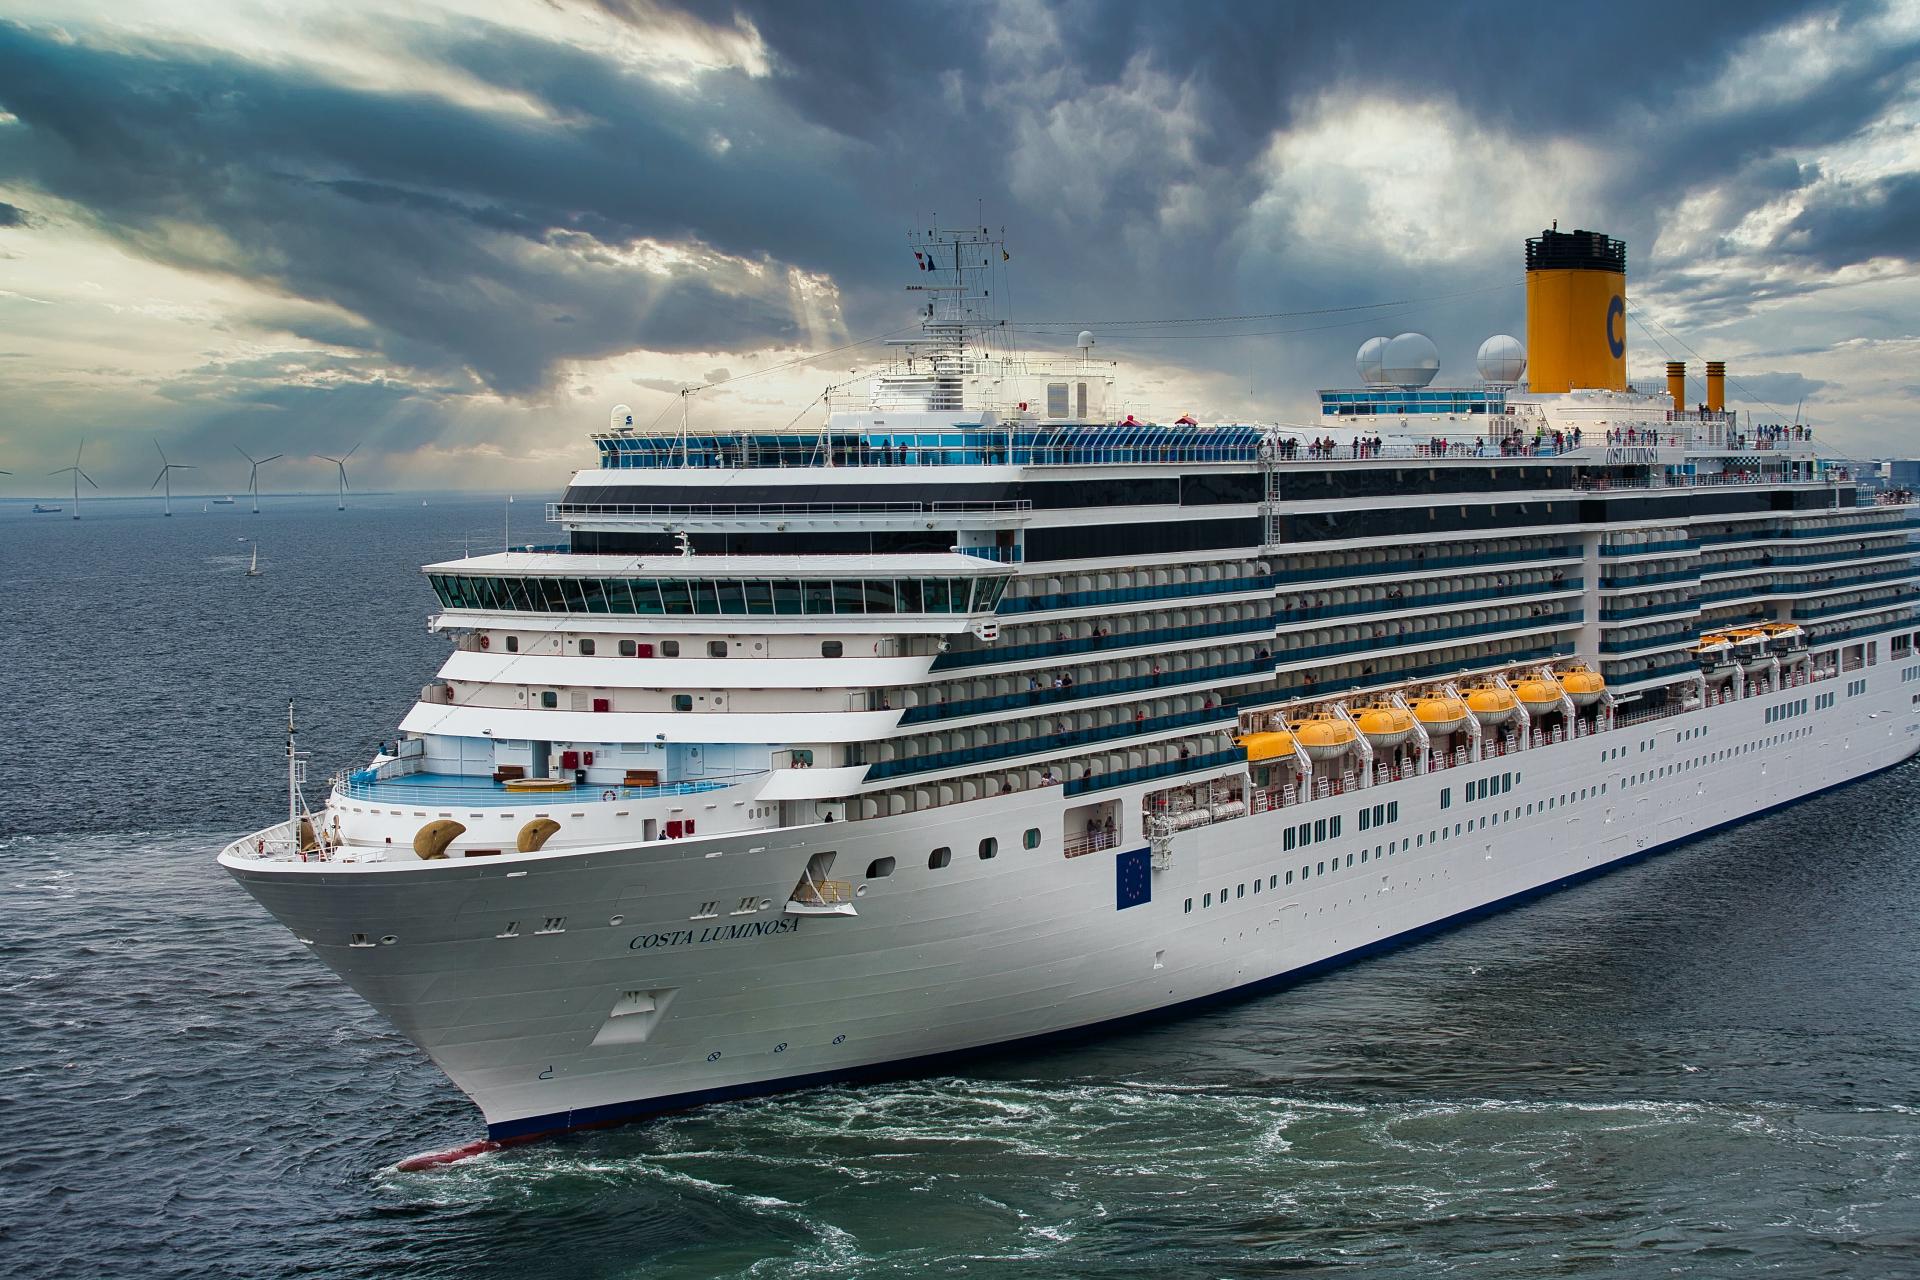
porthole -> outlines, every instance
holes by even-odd
[[[997,837],[985,837],[978,844],[978,855],[981,860],[988,860],[994,858],[997,854]]]

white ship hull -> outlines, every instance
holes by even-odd
[[[912,1069],[942,1055],[1089,1029],[1300,976],[1895,765],[1920,750],[1920,715],[1900,668],[1883,664],[1865,671],[1177,833],[1167,869],[1150,871],[1150,900],[1119,908],[1118,863],[1147,844],[1137,827],[1141,786],[1112,789],[1128,819],[1115,849],[1064,858],[1062,792],[1046,788],[894,818],[503,858],[455,867],[398,861],[344,871],[324,863],[267,865],[229,852],[221,860],[264,905],[435,1061],[484,1111],[493,1138],[511,1140],[830,1079]],[[787,900],[810,855],[832,849],[842,869],[893,856],[895,873],[865,882],[851,915],[788,915]],[[1343,835],[1283,853],[1286,828],[1343,814]],[[1398,821],[1361,832],[1357,810],[1397,801]],[[1469,782],[1512,773],[1506,793],[1468,801]],[[1865,679],[1865,691],[1819,709],[1813,698]],[[975,848],[984,835],[998,838],[998,856],[981,861]],[[1807,712],[1768,720],[1768,710],[1804,700]],[[1332,861],[1338,866],[1288,884],[1288,873]],[[928,869],[929,850],[951,848],[950,866]],[[1026,829],[1041,831],[1039,848],[1022,848]]]

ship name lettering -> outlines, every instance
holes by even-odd
[[[727,941],[797,932],[800,922],[797,917],[709,926],[696,933],[692,930],[677,930],[640,935],[633,938],[628,945],[631,950],[649,950],[708,942]]]

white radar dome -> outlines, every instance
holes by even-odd
[[[1438,371],[1438,353],[1435,344],[1422,333],[1408,332],[1397,336],[1387,343],[1383,355],[1382,381],[1390,385],[1408,387],[1426,386],[1433,381]]]
[[[1078,334],[1075,345],[1083,349],[1091,347],[1094,343],[1094,336],[1092,332],[1083,330]]]
[[[613,408],[610,415],[610,429],[617,431],[624,427],[629,428],[633,427],[633,410],[625,404],[620,404]]]
[[[1519,381],[1526,367],[1526,354],[1522,343],[1511,335],[1497,334],[1487,339],[1479,348],[1476,360],[1477,371],[1484,382],[1500,384],[1513,384]]]
[[[1385,337],[1372,337],[1359,348],[1356,357],[1356,366],[1363,385],[1377,385],[1383,383],[1384,355],[1390,340]]]

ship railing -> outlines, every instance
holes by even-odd
[[[295,823],[284,821],[235,840],[223,849],[223,854],[236,859],[263,862],[322,862],[330,860],[330,850],[317,839],[303,848]],[[317,832],[318,825],[316,821],[313,825]]]
[[[589,518],[627,517],[675,520],[696,520],[714,518],[789,517],[871,515],[1016,514],[1032,511],[1032,500],[821,502],[714,504],[633,504],[578,502],[553,502],[545,505],[548,521]]]
[[[1115,847],[1119,844],[1118,833],[1102,830],[1072,838],[1066,841],[1064,847],[1064,857],[1073,858]]]
[[[455,805],[468,804],[487,805],[573,803],[606,800],[640,801],[699,794],[725,789],[747,779],[764,776],[765,770],[695,779],[647,787],[591,782],[548,791],[512,790],[481,775],[469,781],[440,784],[406,782],[351,774],[335,783],[334,794],[345,798],[396,804],[412,802]]]

